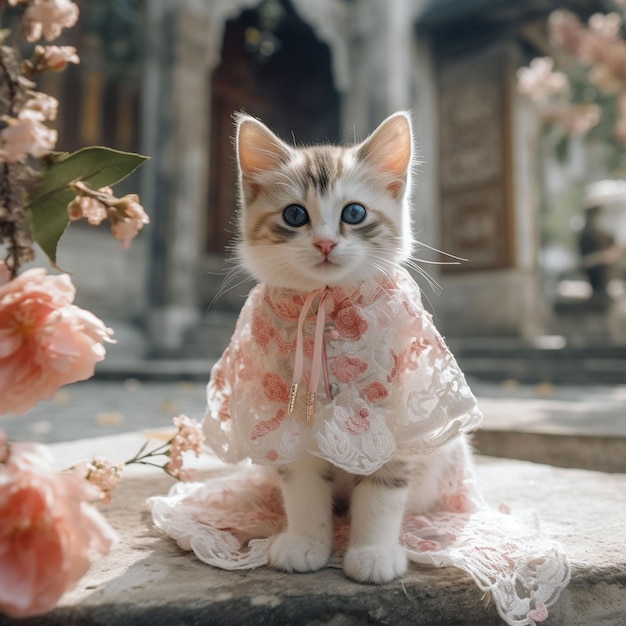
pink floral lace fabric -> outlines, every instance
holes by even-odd
[[[569,564],[558,544],[540,534],[537,522],[532,513],[513,515],[505,508],[495,510],[485,505],[475,489],[470,470],[464,469],[451,484],[451,490],[442,496],[442,509],[426,514],[414,513],[409,500],[400,537],[409,559],[418,564],[439,567],[456,567],[468,573],[482,592],[489,593],[500,616],[510,626],[533,626],[547,619],[549,606],[554,603],[571,578]],[[272,537],[287,528],[280,489],[275,474],[266,467],[240,467],[229,475],[194,484],[177,483],[168,495],[151,499],[154,524],[176,541],[182,549],[192,551],[199,560],[217,568],[231,570],[250,569],[266,565]],[[349,534],[348,521],[343,518],[335,518],[335,547],[330,566],[340,567]]]
[[[299,393],[291,416],[288,409],[298,342],[298,326],[308,294],[259,284],[248,296],[229,346],[213,369],[207,391],[208,407],[203,429],[210,446],[221,459],[232,464],[247,458],[262,464],[285,464],[313,454],[355,474],[369,474],[380,468],[397,452],[405,454],[429,454],[464,432],[474,429],[483,417],[456,361],[422,305],[419,289],[408,273],[399,269],[391,278],[382,276],[349,289],[336,287],[320,291],[303,323],[302,342],[305,382],[311,382],[309,373],[314,367],[317,318],[323,305],[325,318],[322,352],[325,372],[324,391],[316,392],[314,416],[310,424],[304,420],[306,392]]]

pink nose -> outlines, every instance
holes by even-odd
[[[320,240],[316,242],[315,241],[314,245],[319,248],[322,253],[326,256],[330,253],[337,244],[337,242],[332,240]]]

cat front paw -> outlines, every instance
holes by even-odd
[[[401,546],[397,545],[391,547],[385,546],[372,545],[368,546],[351,547],[347,551],[344,558],[343,570],[348,577],[359,582],[379,584],[388,582],[403,575],[407,569],[407,557],[405,551]]]
[[[329,560],[331,548],[328,543],[318,539],[294,533],[286,532],[277,536],[270,547],[269,554],[269,562],[272,567],[289,572],[308,572],[315,571],[325,566]]]

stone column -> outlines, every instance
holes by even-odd
[[[153,352],[161,355],[173,352],[180,346],[185,332],[199,318],[197,277],[202,258],[201,222],[204,214],[209,147],[208,132],[207,75],[206,71],[208,18],[206,11],[169,3],[164,0],[152,0],[147,4],[148,22],[148,54],[145,82],[143,125],[146,152],[153,158],[145,180],[144,196],[152,210],[152,262],[149,296],[151,306],[148,317]]]

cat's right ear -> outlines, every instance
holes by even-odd
[[[246,114],[240,113],[235,116],[236,128],[236,148],[237,158],[242,177],[243,190],[252,191],[255,196],[260,192],[261,184],[259,179],[262,174],[276,169],[289,160],[293,150],[284,143],[266,126],[256,119]]]

